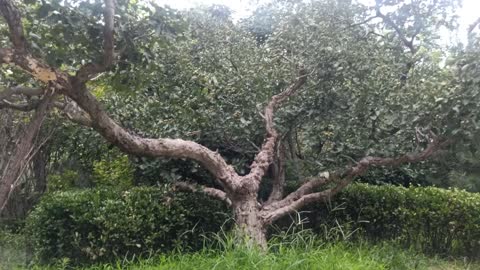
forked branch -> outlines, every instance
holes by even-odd
[[[174,185],[178,190],[190,192],[201,192],[213,198],[219,199],[220,200],[224,202],[229,206],[233,205],[230,199],[227,194],[223,191],[215,188],[208,187],[201,185],[192,183],[184,182],[176,182]]]
[[[284,199],[271,205],[267,205],[263,210],[264,214],[263,216],[266,222],[270,223],[287,214],[296,211],[309,204],[316,202],[324,202],[329,200],[348,185],[357,177],[363,175],[370,167],[391,166],[395,167],[405,163],[411,163],[423,161],[432,156],[445,146],[451,143],[451,141],[438,138],[433,138],[427,147],[421,152],[407,154],[393,158],[387,158],[367,156],[363,158],[354,165],[349,167],[342,172],[336,172],[331,175],[325,175],[311,180],[302,185],[299,189],[288,196]],[[335,186],[322,191],[314,192],[315,189],[332,182]]]
[[[263,117],[265,122],[266,130],[266,136],[260,151],[256,156],[251,166],[251,172],[244,178],[250,181],[253,179],[260,182],[270,165],[273,161],[275,153],[275,147],[278,138],[278,134],[274,126],[274,114],[278,106],[280,105],[291,96],[295,94],[305,83],[307,79],[307,75],[304,69],[302,67],[299,72],[299,76],[296,78],[295,82],[282,92],[272,97],[270,101],[265,108]]]

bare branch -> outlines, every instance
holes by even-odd
[[[31,101],[27,103],[21,103],[19,104],[10,102],[7,100],[0,100],[0,109],[2,109],[6,108],[15,110],[20,111],[26,112],[31,111],[37,108],[39,101],[37,100]]]
[[[104,0],[105,5],[104,12],[104,41],[103,45],[104,49],[103,64],[89,63],[81,67],[78,71],[76,75],[77,79],[81,81],[86,82],[99,73],[106,71],[114,62],[114,19],[115,7],[114,0]]]
[[[317,188],[325,185],[337,179],[338,179],[335,175],[331,175],[327,172],[323,172],[319,176],[311,178],[302,185],[294,192],[291,193],[281,201],[273,202],[264,206],[263,211],[270,211],[287,206],[287,205],[291,204],[305,195],[313,192]]]
[[[363,158],[354,165],[348,168],[343,172],[339,173],[335,173],[331,176],[325,176],[313,179],[309,181],[294,192],[281,201],[266,206],[262,209],[263,217],[268,224],[287,214],[296,211],[310,203],[317,202],[327,201],[351,183],[355,177],[362,175],[371,167],[388,166],[398,166],[405,163],[412,163],[425,160],[433,155],[442,148],[451,143],[449,140],[442,140],[435,137],[423,151],[416,153],[412,153],[394,158],[373,157],[369,156]],[[341,179],[333,187],[320,192],[310,193],[316,188],[336,180]]]
[[[32,88],[20,86],[16,86],[16,87],[7,88],[4,90],[0,92],[0,101],[5,100],[10,100],[11,97],[16,95],[17,97],[18,95],[30,97],[35,96],[41,96],[44,92],[45,91],[41,88]]]
[[[71,101],[66,101],[65,103],[59,102],[55,102],[53,103],[54,107],[58,109],[71,121],[80,125],[88,127],[92,127],[92,120],[89,115],[78,106],[75,102]]]
[[[114,59],[114,19],[115,7],[114,0],[105,0],[104,19],[105,23],[104,30],[104,60],[103,64],[105,68],[109,67],[113,63]]]
[[[303,67],[299,72],[299,76],[294,83],[282,92],[272,97],[270,101],[267,105],[264,111],[264,116],[266,128],[266,136],[260,152],[256,155],[251,167],[251,171],[244,179],[250,180],[253,179],[260,181],[268,168],[273,161],[275,149],[275,145],[277,142],[278,135],[274,127],[274,113],[277,107],[283,103],[288,98],[296,93],[305,83],[307,79],[307,76]]]
[[[268,212],[263,212],[263,218],[266,224],[270,224],[276,220],[290,213],[297,211],[303,207],[309,204],[316,202],[327,202],[333,195],[331,188],[323,191],[315,193],[307,194],[285,206]]]
[[[273,163],[272,190],[266,204],[269,204],[275,201],[282,199],[284,191],[285,183],[285,147],[280,140],[277,144],[277,148],[276,153],[275,162]]]
[[[471,34],[478,25],[480,25],[480,18],[478,18],[474,23],[469,26],[468,30],[468,34]]]
[[[0,0],[0,11],[2,15],[5,19],[8,25],[10,34],[10,39],[15,49],[21,52],[26,52],[26,41],[23,28],[21,21],[21,16],[19,10],[8,0]]]
[[[360,22],[351,24],[345,27],[344,30],[350,28],[351,28],[365,24],[376,18],[377,18],[379,17],[375,15],[375,16],[368,17],[368,18]]]
[[[207,195],[225,202],[229,206],[233,205],[230,199],[227,194],[223,191],[215,188],[207,187],[201,185],[185,182],[177,182],[173,185],[178,189],[183,191],[194,192],[201,192],[206,194]]]
[[[11,160],[5,169],[0,181],[0,214],[6,206],[9,197],[14,187],[14,184],[25,165],[30,154],[33,148],[34,140],[38,133],[49,110],[51,102],[55,95],[52,91],[47,91],[40,103],[33,117],[27,127],[25,134],[21,137],[17,143],[17,146]]]
[[[233,190],[240,188],[240,184],[239,177],[232,166],[227,164],[218,152],[213,151],[193,141],[187,141],[180,139],[172,139],[162,138],[158,139],[150,138],[143,138],[130,133],[110,118],[104,110],[102,106],[90,92],[86,90],[85,83],[77,81],[73,77],[72,84],[72,88],[67,90],[67,95],[75,101],[90,117],[92,121],[90,126],[98,132],[108,141],[117,146],[123,151],[130,154],[159,157],[182,158],[188,158],[199,162],[223,184],[225,188]]]
[[[394,29],[400,39],[405,46],[409,49],[412,54],[416,54],[416,49],[413,44],[414,38],[416,35],[409,41],[406,37],[405,35],[399,27],[395,23],[391,18],[384,14],[380,11],[380,7],[377,5],[376,9],[376,13],[377,17],[379,17],[389,26]]]

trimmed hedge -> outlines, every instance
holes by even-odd
[[[124,192],[101,190],[90,190],[54,193],[45,197],[27,219],[27,232],[29,241],[33,246],[37,262],[49,263],[57,259],[68,258],[74,264],[114,260],[120,258],[147,255],[151,252],[164,252],[179,247],[195,250],[202,247],[203,241],[202,233],[218,232],[226,220],[231,221],[230,211],[224,205],[201,194],[181,193],[173,193],[167,189],[140,187]],[[308,217],[309,222],[301,226],[312,229],[322,236],[341,231],[343,236],[355,231],[353,238],[376,240],[395,240],[406,245],[426,252],[447,255],[459,255],[480,258],[480,195],[458,190],[448,190],[431,187],[426,188],[416,187],[407,188],[394,186],[374,186],[366,184],[353,184],[328,205],[318,205],[306,209],[301,213],[302,218]],[[277,224],[290,225],[292,219],[286,218]]]
[[[389,185],[375,186],[364,184],[354,184],[350,186],[328,205],[311,207],[306,214],[310,221],[307,225],[318,233],[325,233],[325,229],[337,228],[341,225],[345,234],[354,231],[353,237],[366,238],[374,241],[387,240],[395,240],[404,245],[428,253],[449,256],[467,256],[471,258],[480,258],[480,194],[463,191],[455,189],[450,190],[431,187],[411,187],[407,188]]]
[[[138,256],[147,256],[151,253],[170,251],[178,247],[195,250],[201,248],[204,240],[202,234],[209,232],[218,232],[229,218],[228,209],[221,202],[212,200],[201,194],[180,192],[173,194],[167,189],[148,187],[138,187],[123,192],[97,189],[80,191],[58,192],[45,196],[37,207],[30,215],[27,220],[26,232],[35,252],[35,261],[42,263],[49,263],[59,259],[67,258],[74,264],[111,261],[120,258]]]

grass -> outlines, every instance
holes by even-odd
[[[323,269],[327,270],[342,269],[348,270],[365,269],[373,270],[388,269],[400,270],[405,269],[448,270],[465,269],[480,269],[480,265],[467,263],[462,261],[449,261],[437,258],[430,258],[410,250],[404,250],[392,243],[387,242],[375,245],[367,243],[351,243],[344,241],[333,243],[324,243],[312,234],[302,232],[293,235],[273,238],[269,243],[268,251],[262,251],[244,241],[239,241],[233,237],[226,235],[216,235],[214,240],[202,250],[194,253],[186,253],[178,251],[167,254],[158,255],[147,258],[130,260],[120,260],[115,263],[98,265],[77,269],[92,270],[118,270],[122,269],[139,270],[162,270],[217,269],[221,270],[228,269],[240,270],[245,269]],[[41,266],[33,266],[28,269],[70,269],[68,259],[49,267]]]

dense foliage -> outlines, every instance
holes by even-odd
[[[184,250],[195,250],[202,246],[204,238],[201,234],[219,231],[222,225],[228,226],[231,216],[227,208],[216,201],[205,197],[199,194],[171,193],[165,189],[153,188],[134,188],[126,192],[117,192],[102,190],[89,190],[77,192],[60,192],[46,196],[29,218],[28,223],[29,238],[34,245],[37,260],[47,262],[53,259],[69,258],[72,263],[103,261],[126,256],[134,256],[145,255],[155,251],[170,251],[178,247]],[[319,205],[305,209],[295,221],[302,229],[311,228],[324,240],[369,239],[373,241],[394,240],[408,247],[435,254],[456,255],[478,258],[480,234],[480,195],[458,190],[447,190],[431,187],[427,188],[415,187],[407,188],[391,186],[374,186],[363,184],[357,184],[348,188],[335,200],[327,205]],[[292,219],[288,218],[278,222],[278,226],[292,227]]]
[[[219,202],[210,199],[201,194],[193,193],[174,193],[164,188],[133,188],[128,191],[122,192],[107,190],[91,190],[64,192],[57,192],[43,198],[41,203],[29,217],[26,231],[29,236],[29,242],[33,247],[36,259],[41,262],[51,262],[59,259],[68,258],[75,264],[88,262],[109,261],[119,258],[137,256],[147,256],[152,253],[163,251],[170,251],[178,247],[195,250],[201,248],[204,240],[202,234],[219,231],[222,225],[228,226],[229,215],[227,209]]]
[[[276,112],[275,160],[260,178],[261,189],[254,192],[252,208],[268,206],[267,200],[275,177],[284,171],[285,186],[295,188],[327,173],[357,166],[364,156],[397,157],[409,152],[419,153],[438,139],[445,143],[433,157],[433,163],[420,162],[395,169],[383,166],[406,162],[377,163],[365,176],[362,168],[347,181],[359,180],[376,184],[393,183],[407,186],[412,183],[462,187],[472,191],[480,191],[480,121],[479,38],[477,26],[472,27],[466,44],[442,45],[440,30],[458,31],[454,13],[459,4],[457,0],[420,1],[376,0],[374,6],[367,6],[350,0],[272,1],[256,9],[250,17],[234,22],[228,8],[216,6],[177,11],[151,2],[116,0],[112,33],[114,61],[81,88],[100,101],[107,114],[130,134],[145,138],[179,138],[201,144],[233,166],[238,179],[250,172],[252,162],[266,136],[263,109],[270,99],[296,80],[299,69],[308,74],[306,84]],[[3,188],[17,187],[16,204],[22,194],[33,194],[29,208],[47,187],[49,194],[29,217],[27,230],[39,262],[67,258],[75,263],[94,262],[171,250],[178,247],[196,250],[203,244],[201,232],[216,232],[231,215],[222,204],[195,193],[189,195],[165,188],[133,186],[168,186],[176,181],[199,183],[225,192],[233,202],[241,197],[203,167],[192,159],[169,159],[169,154],[147,155],[141,151],[120,152],[114,145],[122,140],[104,135],[100,126],[80,127],[64,120],[72,117],[64,109],[69,105],[88,114],[91,121],[97,115],[80,106],[78,91],[70,91],[70,95],[56,96],[54,101],[65,106],[53,108],[44,126],[45,140],[37,139],[36,144],[43,142],[43,180],[20,180]],[[465,191],[415,188],[377,187],[356,184],[327,206],[319,205],[306,209],[310,227],[319,232],[336,228],[344,237],[353,233],[375,240],[391,239],[428,252],[476,257],[480,248],[479,196]],[[18,2],[28,46],[25,51],[48,64],[50,69],[72,77],[81,66],[106,55],[102,48],[105,15],[102,1],[46,0]],[[39,87],[44,86],[14,64],[0,66],[0,96],[13,86]],[[10,48],[8,13],[0,22],[0,48]],[[35,103],[40,97],[0,98],[1,105],[7,108],[14,103]],[[29,114],[15,115],[4,123],[25,123]],[[43,190],[34,190],[33,182],[42,183]],[[316,186],[308,192],[322,193],[322,187]],[[11,144],[9,138],[0,142],[0,146]],[[2,157],[0,165],[11,161]],[[110,145],[101,136],[110,138]]]
[[[355,232],[353,236],[377,241],[386,239],[395,240],[404,245],[429,253],[442,254],[448,256],[467,256],[471,258],[480,258],[480,194],[471,193],[459,190],[449,190],[432,187],[412,187],[406,188],[387,185],[383,186],[375,186],[363,184],[355,184],[348,188],[340,194],[338,198],[326,206],[317,206],[305,210],[307,214],[302,214],[303,218],[308,217],[309,223],[304,224],[321,234],[326,230],[344,230],[342,237]]]
[[[196,141],[218,151],[243,174],[249,171],[248,166],[262,141],[264,129],[259,113],[268,98],[286,86],[295,74],[296,65],[301,64],[310,72],[307,88],[282,109],[276,120],[287,150],[287,180],[294,182],[306,176],[348,164],[366,155],[390,156],[416,149],[425,143],[415,139],[416,131],[432,130],[439,135],[452,137],[459,141],[433,164],[409,165],[395,171],[384,169],[370,173],[367,182],[398,182],[406,185],[410,182],[434,183],[444,186],[460,186],[474,191],[478,189],[476,180],[478,147],[473,141],[479,136],[476,110],[478,86],[473,82],[477,51],[473,47],[477,37],[472,36],[470,47],[460,45],[453,49],[442,46],[438,30],[443,27],[455,31],[455,18],[452,13],[458,5],[457,1],[437,1],[423,5],[414,2],[376,1],[400,29],[400,33],[415,41],[413,51],[402,43],[400,36],[390,24],[378,19],[371,20],[372,8],[349,1],[328,0],[305,3],[275,1],[259,8],[249,17],[235,24],[228,9],[217,6],[180,12],[152,4],[120,4],[118,39],[123,52],[115,69],[91,83],[92,90],[118,122],[141,136],[182,138]],[[100,3],[84,3],[75,12],[53,1],[44,5],[28,5],[43,24],[27,29],[42,38],[43,46],[51,47],[48,56],[58,57],[66,52],[83,60],[85,56],[79,53],[87,38],[69,34],[73,28],[79,33],[87,32],[95,40],[100,39],[99,25],[85,19],[82,14],[99,16]],[[92,187],[93,163],[120,157],[111,157],[108,145],[94,132],[66,124],[53,142],[56,167],[84,171],[78,174]],[[194,162],[131,157],[135,171],[135,182],[146,184],[187,179],[211,184],[210,175]],[[54,24],[65,36],[78,44],[67,50],[60,41],[50,38],[48,24]]]

